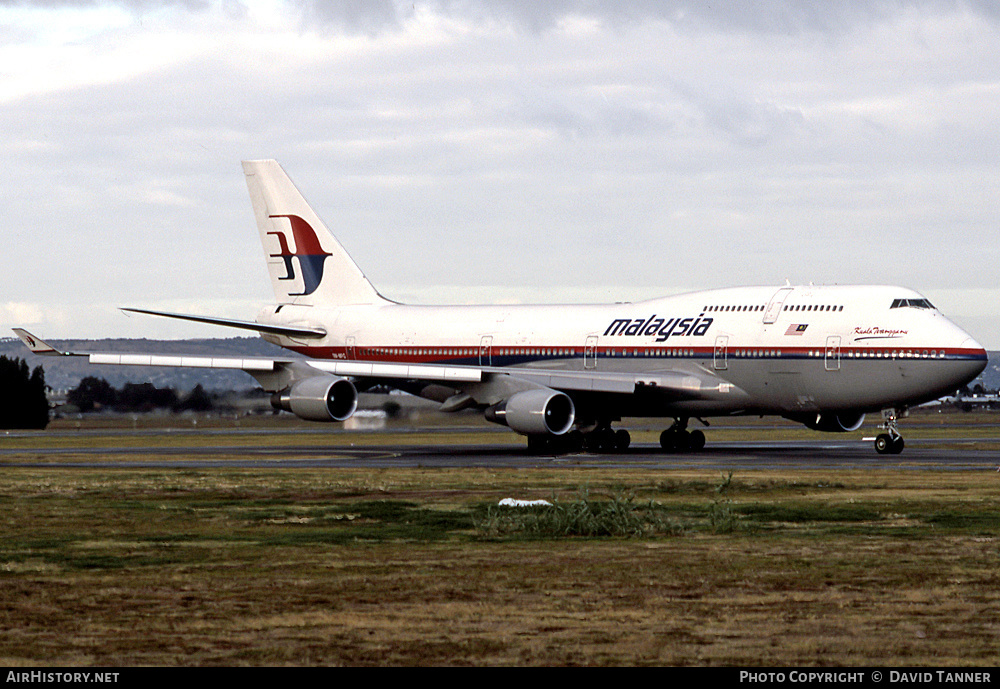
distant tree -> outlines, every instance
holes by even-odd
[[[202,385],[198,384],[195,388],[188,393],[175,407],[175,411],[209,411],[213,409],[215,405],[212,399],[204,389]]]
[[[0,428],[13,429],[42,429],[47,426],[49,419],[49,408],[43,369],[40,365],[31,372],[25,361],[17,358],[9,359],[5,356],[0,356]]]
[[[82,379],[77,387],[69,391],[67,395],[67,402],[75,406],[82,412],[89,412],[100,407],[111,407],[116,403],[117,392],[106,379],[89,376]]]
[[[148,412],[158,408],[173,409],[178,403],[178,397],[176,391],[171,388],[157,388],[150,382],[138,384],[132,383],[126,383],[116,395],[115,410],[122,412]]]

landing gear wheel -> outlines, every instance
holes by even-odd
[[[627,450],[630,445],[631,439],[629,432],[623,429],[621,429],[615,432],[615,450],[621,452]]]
[[[687,426],[688,418],[678,418],[672,426],[661,433],[660,438],[660,445],[666,452],[698,452],[704,448],[706,440],[704,433],[700,430],[688,431]]]
[[[875,440],[875,449],[880,454],[899,454],[903,451],[905,444],[902,436],[897,436],[893,438],[888,434],[884,433],[878,435]]]
[[[621,429],[616,431],[608,425],[603,425],[585,434],[574,431],[573,433],[578,435],[583,451],[590,453],[607,453],[622,452],[630,446],[631,437],[627,430]]]
[[[550,443],[548,437],[541,435],[527,435],[527,450],[529,454],[547,454],[550,450]]]
[[[585,444],[585,437],[583,433],[578,430],[574,430],[565,435],[565,448],[567,453],[577,453],[583,451]]]
[[[614,449],[614,433],[609,429],[598,429],[589,433],[584,436],[584,448],[586,452],[593,453],[598,453]]]
[[[685,430],[670,428],[661,433],[660,440],[661,447],[669,452],[684,452],[694,449],[701,449],[693,446],[692,434]],[[701,439],[702,447],[704,444],[704,437],[701,433]]]
[[[892,439],[888,434],[882,433],[877,436],[874,442],[875,449],[880,454],[889,454],[893,445]]]
[[[883,424],[877,427],[886,431],[877,436],[874,443],[876,451],[880,454],[900,454],[904,448],[904,441],[897,428],[898,417],[906,415],[906,410],[887,409],[882,412],[883,420]]]
[[[690,431],[689,440],[689,448],[693,451],[699,451],[704,448],[706,441],[705,435],[701,430]]]

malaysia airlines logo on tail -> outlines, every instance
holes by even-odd
[[[282,258],[287,274],[281,280],[296,280],[296,273],[292,259],[297,257],[303,283],[303,291],[298,293],[290,293],[290,296],[303,296],[311,294],[318,288],[323,278],[325,259],[332,255],[324,251],[313,228],[300,216],[290,215],[271,215],[270,218],[284,218],[289,219],[295,247],[294,252],[289,249],[286,233],[279,231],[267,233],[276,236],[280,245],[280,253],[269,255],[273,258]]]

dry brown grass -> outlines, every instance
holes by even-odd
[[[665,543],[611,543],[436,545],[386,544],[315,549],[307,553],[272,552],[267,561],[82,573],[24,572],[4,585],[3,664],[191,665],[238,664],[407,665],[428,664],[883,665],[995,664],[998,627],[995,546],[967,539],[943,539],[934,548],[950,565],[928,569],[924,549],[875,542],[862,549],[838,544],[818,550],[781,537],[762,545],[694,536]]]
[[[7,469],[0,497],[0,626],[0,665],[571,665],[993,665],[1000,659],[1000,548],[991,519],[1000,501],[996,474],[912,472],[845,472],[835,478],[806,471],[747,472],[734,478],[726,494],[717,493],[721,477],[692,470],[613,472],[595,469],[160,471]],[[561,538],[489,540],[459,522],[423,532],[407,517],[363,516],[368,506],[405,504],[441,515],[459,515],[508,495],[573,499],[583,486],[597,496],[625,491],[657,503],[687,525],[680,535],[622,539]],[[707,510],[722,499],[735,512],[732,532],[716,533],[708,527]],[[808,509],[862,510],[846,517],[808,516]],[[751,510],[785,510],[757,518]]]
[[[0,665],[727,665],[750,666],[831,665],[996,665],[1000,654],[1000,473],[984,472],[781,470],[740,472],[729,481],[710,471],[555,466],[529,469],[32,469],[4,467],[0,504]],[[625,494],[666,514],[680,528],[635,538],[491,537],[476,528],[475,516],[505,496],[575,501],[583,493],[599,500]],[[216,442],[164,433],[135,441],[175,449],[178,443]],[[57,433],[31,437],[24,452],[67,442]],[[86,441],[107,447],[122,438],[96,435]]]

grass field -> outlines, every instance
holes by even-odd
[[[1000,476],[995,472],[753,470],[731,475],[699,471],[562,467],[510,470],[466,469],[63,469],[3,467],[0,504],[0,665],[777,665],[995,665],[1000,659]],[[496,505],[504,497],[549,500],[554,507],[507,511]],[[59,432],[29,437],[31,443],[62,442]]]

